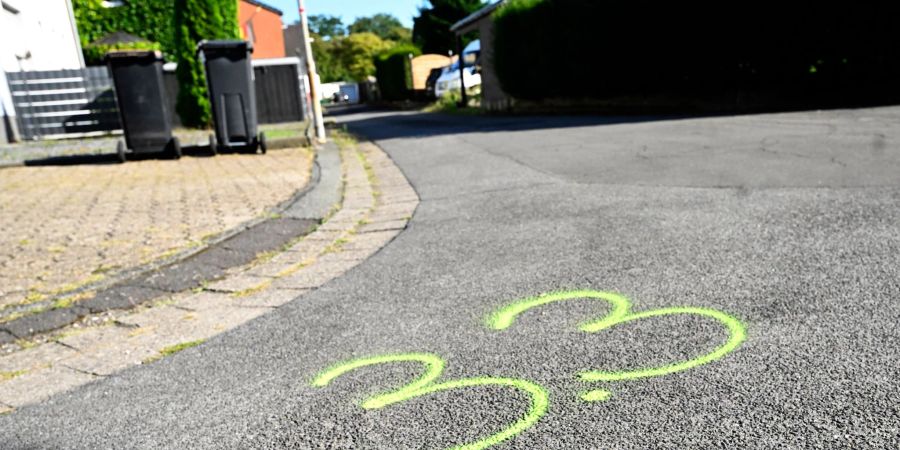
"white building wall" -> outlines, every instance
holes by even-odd
[[[70,0],[2,0],[3,6],[0,10],[0,55],[0,69],[9,72],[24,70],[28,71],[43,70],[74,69],[85,67],[75,24]],[[11,9],[19,11],[14,13]]]
[[[84,62],[77,29],[75,24],[71,0],[0,0],[0,122],[4,121],[4,114],[9,118],[5,120],[15,127],[15,112],[4,72],[34,71],[84,68]],[[6,133],[0,133],[0,142],[6,141]]]

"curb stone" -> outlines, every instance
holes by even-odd
[[[144,305],[125,312],[110,325],[82,329],[71,328],[55,341],[0,357],[0,370],[18,375],[0,384],[0,407],[19,408],[45,400],[51,396],[135,365],[144,364],[157,357],[161,349],[182,343],[205,340],[267,313],[277,313],[277,309],[330,281],[363,262],[391,241],[404,229],[418,206],[418,196],[401,172],[384,152],[373,144],[364,141],[356,147],[341,148],[344,195],[342,206],[328,220],[329,230],[316,230],[268,261],[229,270],[220,291],[213,286],[200,292],[181,292],[163,304],[152,306]],[[391,224],[373,228],[373,224]],[[224,289],[224,282],[233,284]]]

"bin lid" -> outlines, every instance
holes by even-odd
[[[222,50],[228,50],[253,52],[253,48],[252,43],[242,40],[203,40],[197,44],[197,51]]]
[[[107,60],[114,59],[120,60],[125,59],[149,59],[162,62],[163,58],[161,51],[145,50],[114,50],[109,52],[105,56]]]

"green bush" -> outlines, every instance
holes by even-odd
[[[153,42],[135,42],[131,43],[122,43],[111,45],[104,45],[100,44],[84,46],[83,51],[87,65],[102,65],[105,61],[105,55],[111,51],[120,50],[162,50],[161,44]]]
[[[835,4],[763,0],[736,12],[725,3],[702,0],[687,2],[660,2],[644,0],[510,0],[495,13],[494,64],[504,91],[520,99],[575,98],[606,98],[634,95],[653,95],[669,93],[725,92],[766,89],[778,92],[826,94],[838,88],[863,88],[875,84],[898,91],[896,79],[900,78],[900,42],[896,38],[894,23],[900,15],[900,2],[869,2],[851,7]]]
[[[101,48],[89,44],[108,34],[119,31],[134,35],[158,44],[153,50],[160,49],[170,54],[174,48],[174,35],[172,25],[174,6],[174,0],[145,0],[124,2],[122,6],[112,8],[104,7],[101,0],[73,0],[73,10],[86,60],[98,64],[102,59]],[[96,58],[97,54],[101,55],[100,59]],[[125,45],[122,49],[129,48]]]
[[[402,44],[382,53],[375,58],[376,77],[381,95],[384,100],[393,101],[410,99],[413,87],[412,82],[410,55],[414,57],[421,55],[421,51],[415,46],[408,44]]]
[[[180,87],[176,107],[183,124],[190,127],[208,127],[211,121],[211,113],[203,67],[196,52],[196,44],[203,40],[237,39],[239,35],[237,20],[237,3],[233,0],[175,0],[174,28],[175,44],[173,55],[178,65],[176,73]]]

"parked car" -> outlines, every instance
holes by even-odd
[[[480,40],[475,40],[465,47],[461,58],[451,65],[443,69],[441,76],[437,79],[435,90],[435,96],[440,97],[452,91],[459,91],[460,87],[460,69],[459,62],[463,61],[463,81],[464,85],[467,90],[481,85],[480,60],[481,49],[480,48]]]
[[[426,80],[426,92],[428,97],[432,99],[437,98],[436,91],[436,87],[438,79],[444,74],[444,68],[435,68],[430,71],[429,75]]]

